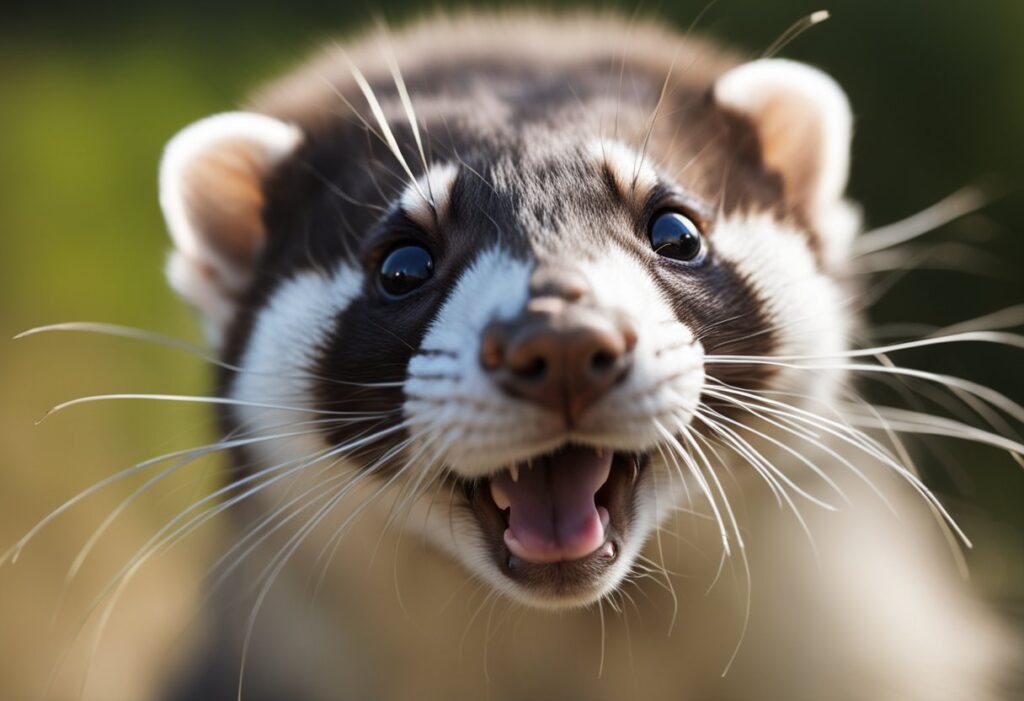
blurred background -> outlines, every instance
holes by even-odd
[[[158,5],[124,2],[5,3],[0,13],[0,552],[60,503],[114,472],[153,455],[213,440],[214,428],[203,407],[132,402],[81,405],[34,425],[50,406],[72,397],[105,392],[203,393],[209,369],[188,355],[135,341],[73,333],[6,340],[33,325],[91,319],[141,327],[200,342],[198,326],[165,286],[161,267],[168,247],[156,200],[156,168],[162,145],[176,130],[199,117],[238,106],[252,88],[298,62],[324,39],[349,36],[381,16],[394,25],[435,9],[434,3],[252,2],[235,11],[189,0]],[[920,333],[1024,302],[1024,41],[1024,1],[894,0],[886,3],[857,0],[718,0],[703,16],[697,28],[756,57],[799,17],[824,7],[833,17],[787,46],[781,55],[814,63],[834,75],[850,94],[857,117],[851,192],[865,205],[870,226],[887,223],[926,207],[961,186],[987,178],[1010,193],[981,211],[941,228],[924,240],[920,270],[878,279],[869,321],[882,330],[911,321]],[[0,699],[78,699],[90,658],[85,698],[145,700],[148,683],[170,665],[196,603],[199,580],[217,549],[215,524],[148,563],[126,590],[98,644],[91,626],[71,644],[96,595],[159,527],[216,481],[216,460],[194,466],[167,487],[146,494],[122,513],[69,584],[67,571],[90,534],[142,481],[114,485],[63,514],[27,548],[16,565],[0,567]],[[918,450],[927,477],[978,545],[968,556],[976,589],[1018,624],[1024,617],[1024,471],[1004,454],[942,442],[937,450]],[[968,377],[1024,401],[1024,353],[988,347],[948,347],[905,354],[904,364]],[[635,1],[596,6],[653,15],[685,29],[705,6],[704,0]],[[46,692],[46,680],[57,663],[61,669]]]

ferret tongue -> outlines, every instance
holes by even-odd
[[[531,470],[524,464],[518,465],[518,480],[514,482],[508,469],[492,479],[491,487],[495,502],[509,506],[509,527],[503,537],[512,554],[527,561],[540,563],[579,559],[598,549],[604,543],[607,514],[602,515],[593,498],[609,476],[613,455],[609,449],[600,453],[590,448],[570,447],[534,464]]]

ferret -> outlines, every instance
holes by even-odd
[[[852,111],[842,88],[819,68],[780,58],[745,59],[712,43],[643,22],[584,16],[499,15],[429,20],[336,46],[258,93],[246,110],[202,118],[169,140],[159,169],[160,201],[174,246],[166,269],[172,287],[197,310],[217,357],[218,419],[231,457],[217,498],[235,534],[204,609],[204,640],[168,683],[163,698],[170,700],[320,701],[341,699],[981,701],[1000,698],[1015,645],[999,622],[962,584],[944,538],[958,529],[916,474],[898,435],[943,432],[921,414],[865,403],[853,391],[858,375],[902,369],[873,359],[901,349],[856,349],[864,280],[856,272],[861,210],[845,196],[850,159]],[[970,437],[1004,447],[992,432]]]

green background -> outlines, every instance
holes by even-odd
[[[156,202],[155,171],[162,145],[178,128],[206,114],[233,108],[259,83],[293,65],[325,39],[343,37],[381,17],[395,24],[436,8],[426,3],[377,4],[294,0],[276,6],[258,1],[233,10],[202,3],[87,3],[7,4],[0,17],[0,340],[38,324],[74,320],[112,321],[199,340],[197,325],[164,285],[161,269],[168,246]],[[874,291],[893,285],[870,311],[871,326],[908,322],[942,326],[1024,302],[1024,41],[1024,2],[1013,0],[780,1],[719,0],[702,17],[697,31],[718,37],[755,58],[797,18],[824,7],[834,16],[787,46],[781,55],[817,64],[835,76],[850,95],[857,116],[851,194],[865,205],[872,226],[915,212],[965,184],[986,179],[1009,193],[980,212],[930,234],[934,264],[962,269],[918,270],[892,279],[876,278]],[[213,426],[202,408],[131,403],[79,406],[36,427],[33,422],[51,405],[76,395],[120,391],[203,393],[208,372],[201,362],[167,350],[118,339],[67,334],[0,342],[0,548],[6,547],[59,502],[108,474],[145,457],[212,438]],[[145,537],[211,483],[217,466],[210,462],[126,512],[75,585],[64,588],[63,575],[81,542],[130,488],[115,488],[67,514],[13,567],[0,568],[0,698],[30,698],[62,650],[88,600]],[[1011,460],[992,451],[942,443],[936,452],[920,451],[928,478],[979,544],[971,556],[976,586],[1015,622],[1021,618],[1024,473]],[[92,698],[143,698],[147,669],[167,661],[157,630],[167,630],[194,605],[194,586],[211,539],[202,535],[155,563],[113,619],[110,636],[98,649],[88,689]],[[1024,351],[949,346],[902,355],[904,364],[968,377],[1024,401]],[[658,16],[684,29],[704,7],[703,2],[622,3],[622,12]],[[55,684],[52,698],[75,698],[81,661]],[[49,633],[49,620],[65,590],[64,620]]]

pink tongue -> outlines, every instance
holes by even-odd
[[[514,482],[508,469],[492,479],[491,488],[496,501],[509,504],[509,528],[505,533],[505,541],[513,555],[531,562],[548,562],[579,559],[598,549],[604,542],[607,513],[595,505],[594,496],[608,478],[613,457],[612,451],[598,452],[590,448],[570,447],[528,467],[524,464],[518,465],[518,480]]]

